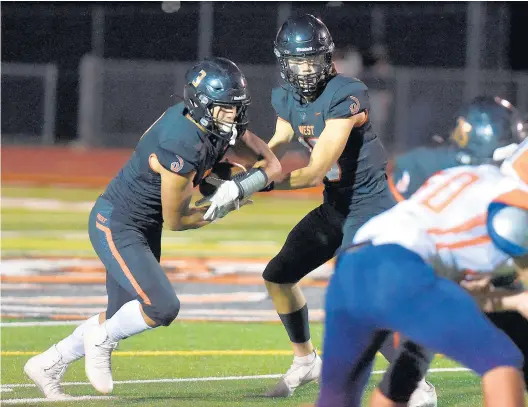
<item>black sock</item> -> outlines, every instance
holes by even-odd
[[[308,308],[306,303],[302,308],[294,312],[286,314],[278,314],[287,332],[291,342],[296,343],[304,343],[310,340],[310,335],[308,313]]]

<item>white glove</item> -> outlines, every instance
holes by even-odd
[[[226,181],[221,183],[217,190],[208,200],[211,204],[204,216],[204,220],[214,220],[215,218],[222,217],[232,210],[239,208],[240,204],[239,200],[240,190],[237,184],[233,181]]]

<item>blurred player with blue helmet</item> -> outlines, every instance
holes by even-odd
[[[482,313],[473,299],[458,283],[518,272],[528,276],[528,141],[524,141],[515,152],[500,167],[488,165],[454,167],[435,174],[409,199],[367,222],[356,234],[354,245],[340,255],[327,292],[323,371],[319,407],[359,407],[375,354],[389,333],[397,331],[420,345],[458,361],[481,376],[486,406],[524,407],[524,382],[522,378],[523,355],[507,335],[492,324]],[[371,406],[404,406],[407,402],[397,403],[375,389]],[[504,297],[495,298],[506,309],[510,303]]]

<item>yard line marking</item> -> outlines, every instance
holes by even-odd
[[[192,382],[222,381],[254,380],[259,379],[273,379],[282,377],[282,374],[270,374],[268,375],[233,376],[200,377],[194,378],[177,378],[155,379],[134,380],[116,381],[112,382],[115,384],[142,384],[165,383]],[[26,388],[37,387],[33,384],[27,384],[5,384],[0,387],[5,388]],[[64,386],[90,385],[90,382],[65,382],[61,384]]]
[[[48,326],[75,326],[79,325],[86,320],[73,320],[71,321],[37,321],[15,322],[4,322],[0,323],[0,327],[4,328],[7,327],[25,327]]]
[[[63,399],[53,400],[46,398],[32,398],[10,399],[3,399],[1,404],[8,404],[12,405],[21,404],[26,404],[31,403],[30,406],[34,403],[44,403],[67,402],[72,401],[77,402],[91,400],[106,400],[117,399],[113,396],[80,396],[78,397],[68,397]]]
[[[292,350],[175,350],[173,351],[116,351],[112,352],[112,356],[271,356],[292,355]],[[1,351],[0,356],[34,356],[39,354],[42,352],[32,351]]]
[[[166,383],[195,382],[222,381],[256,380],[261,379],[274,379],[282,377],[284,374],[270,374],[266,375],[231,376],[196,377],[194,378],[177,378],[155,379],[136,380],[114,381],[113,384],[143,384]],[[433,368],[428,370],[428,373],[461,372],[469,372],[469,369],[460,367],[453,368]],[[18,383],[16,384],[5,384],[1,386],[2,389],[9,388],[28,388],[37,387],[33,384],[25,383]],[[90,385],[90,382],[63,382],[62,386],[69,386]],[[385,373],[385,370],[376,370],[371,373],[376,375]]]

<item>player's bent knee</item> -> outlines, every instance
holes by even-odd
[[[180,309],[180,302],[178,298],[174,297],[173,301],[172,301],[164,307],[164,309],[161,314],[161,321],[162,325],[167,326],[171,324],[177,317],[179,313]]]
[[[271,260],[266,267],[262,275],[263,279],[267,282],[277,284],[294,284],[300,281],[301,277],[294,274],[295,271],[293,267],[286,262],[282,257],[283,256],[278,255]]]
[[[177,317],[179,313],[180,309],[180,301],[176,295],[169,298],[162,298],[155,303],[150,306],[144,306],[144,310],[145,314],[158,324],[164,326],[169,326]]]
[[[277,255],[268,263],[265,269],[262,274],[262,276],[266,283],[271,283],[280,284],[280,275],[283,269],[282,262]]]

